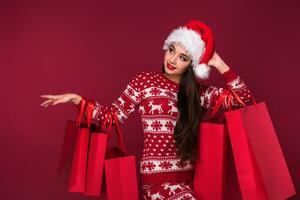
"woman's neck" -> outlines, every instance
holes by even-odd
[[[182,76],[178,76],[170,75],[166,73],[164,73],[165,76],[172,81],[178,84],[180,83],[181,77]]]

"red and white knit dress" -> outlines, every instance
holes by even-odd
[[[193,178],[194,168],[193,164],[187,161],[181,166],[179,162],[180,160],[173,135],[175,125],[178,118],[177,101],[177,94],[179,89],[179,85],[169,79],[160,72],[150,72],[144,70],[134,75],[134,76],[120,96],[109,106],[103,105],[96,101],[96,106],[93,114],[93,118],[98,121],[104,121],[104,114],[110,111],[117,111],[119,123],[122,124],[137,107],[141,117],[144,135],[143,153],[140,161],[141,185],[144,199],[154,200],[181,199],[195,199],[193,191]],[[222,75],[228,87],[235,91],[245,103],[250,103],[252,98],[249,90],[240,77],[231,69]],[[219,95],[227,89],[207,85],[200,83],[200,96],[201,104],[208,113],[214,106]],[[234,106],[238,107],[242,106],[233,98],[230,100]],[[227,109],[224,103],[222,108]]]

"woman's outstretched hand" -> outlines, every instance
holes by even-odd
[[[74,105],[78,105],[82,98],[81,96],[73,93],[64,93],[66,94],[54,95],[41,95],[40,97],[47,99],[41,104],[39,104],[43,107],[47,107],[49,105],[56,105],[62,103],[66,103],[70,102],[76,104]]]

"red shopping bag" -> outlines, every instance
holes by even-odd
[[[84,98],[80,103],[78,110],[76,121],[68,120],[62,148],[58,171],[58,177],[64,184],[68,192],[78,192],[86,194],[84,195],[98,196],[101,192],[101,188],[104,159],[107,137],[107,135],[98,125],[91,123],[92,119],[92,113],[94,104],[91,100],[87,102]],[[85,111],[87,115],[84,115]]]
[[[83,192],[85,185],[85,167],[87,150],[88,138],[89,135],[85,128],[85,124],[80,122],[84,116],[84,112],[86,104],[86,101],[83,99],[80,103],[77,115],[76,121],[68,120],[66,128],[62,147],[60,157],[59,164],[57,172],[58,179],[62,182],[68,191],[73,192]]]
[[[236,110],[225,112],[225,115],[228,127],[229,136],[231,143],[239,183],[243,199],[250,200],[281,200],[289,198],[295,194],[295,189],[284,157],[268,112],[265,102],[257,103],[253,105],[247,106]]]
[[[116,132],[117,134],[118,146],[114,147],[108,148],[106,154],[106,158],[104,162],[107,198],[109,200],[138,200],[138,189],[137,180],[136,165],[136,161],[135,156],[131,155],[127,155],[124,144],[122,135],[116,113],[114,113],[113,118],[115,121]]]
[[[194,189],[195,195],[197,199],[206,200],[221,200],[223,195],[224,181],[224,162],[226,159],[227,145],[226,134],[225,129],[223,124],[218,124],[205,122],[201,122],[199,126],[198,157],[195,166],[194,185]]]
[[[110,120],[108,129],[104,130],[100,123],[96,130],[91,130],[91,133],[89,145],[88,160],[87,164],[86,185],[84,195],[89,196],[101,196],[102,185],[103,179],[103,174],[104,162],[107,144],[107,140],[108,136],[107,133],[109,133],[112,126],[112,120]],[[89,101],[86,108],[87,112],[88,125],[92,124],[91,123],[92,115],[95,105],[95,101]],[[110,113],[108,111],[107,115],[109,120]],[[106,126],[106,121],[104,123]]]

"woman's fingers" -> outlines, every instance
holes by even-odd
[[[46,98],[46,101],[45,101],[40,105],[46,107],[50,104],[51,105],[57,105],[57,104],[69,102],[71,98],[71,95],[67,94],[62,94],[64,95],[40,95],[40,97],[45,98]]]
[[[53,100],[49,99],[45,101],[40,105],[46,107],[50,104],[52,104]]]
[[[48,99],[42,103],[41,106],[47,107],[49,104],[54,105],[58,104],[55,102],[59,100],[59,95],[41,95],[40,97]]]
[[[50,99],[54,99],[56,97],[53,95],[42,95],[39,97]]]
[[[65,103],[65,100],[63,98],[59,98],[61,99],[54,100],[52,104],[52,105],[56,105],[60,103]]]

